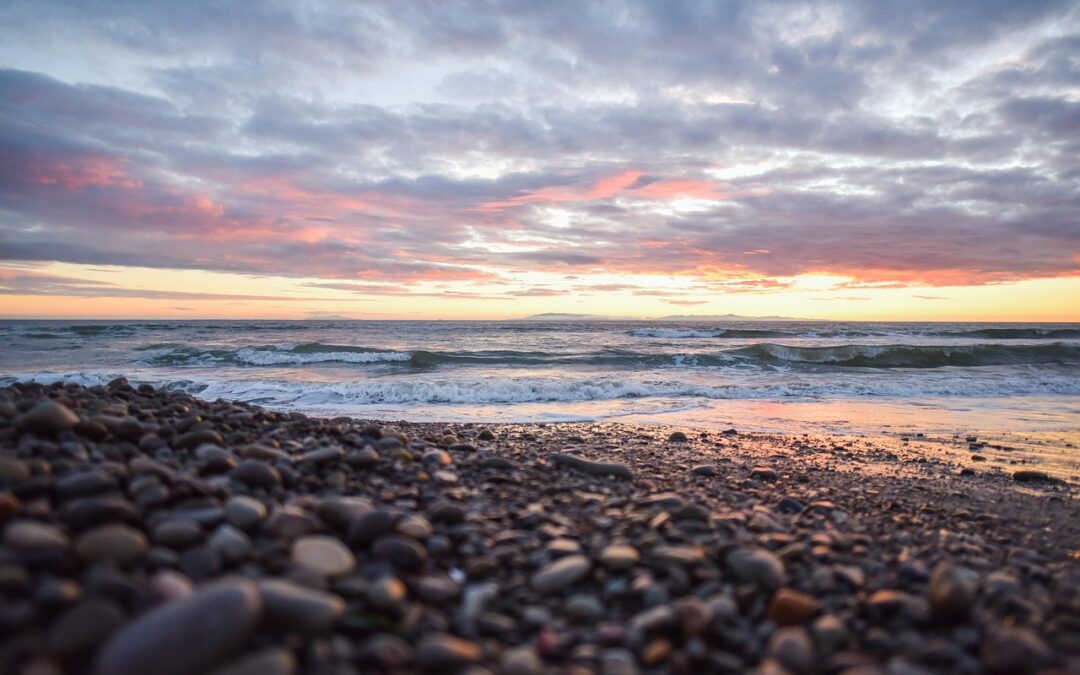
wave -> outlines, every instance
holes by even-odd
[[[341,345],[326,345],[319,343],[305,343],[255,346],[234,350],[219,348],[198,348],[169,344],[155,344],[137,348],[136,351],[144,352],[145,360],[149,365],[172,366],[200,366],[222,364],[257,366],[285,366],[335,362],[361,364],[392,362],[407,362],[413,357],[412,353],[406,352]]]
[[[948,377],[899,379],[875,377],[794,378],[782,382],[745,380],[716,384],[691,383],[669,378],[630,379],[611,377],[508,377],[375,379],[341,382],[281,381],[266,379],[208,380],[147,378],[132,374],[132,383],[144,382],[171,390],[186,392],[207,399],[239,400],[274,407],[300,409],[322,406],[344,406],[422,404],[497,404],[602,401],[633,399],[709,399],[713,400],[766,399],[804,400],[841,397],[854,398],[982,397],[991,396],[1080,395],[1080,380],[1074,377],[1044,374],[1038,377],[960,378]],[[91,373],[75,372],[0,377],[0,385],[32,379],[46,384],[57,381],[76,382],[86,386],[103,385],[119,374],[111,372]]]
[[[642,328],[630,330],[629,335],[636,337],[665,338],[742,338],[795,336],[798,334],[784,331],[757,329],[711,329],[657,328]]]
[[[1033,339],[1080,339],[1080,328],[987,328],[983,329],[960,331],[945,331],[932,334],[938,336],[1008,340]]]
[[[746,358],[764,363],[783,364],[805,364],[867,368],[926,368],[1053,364],[1080,364],[1080,345],[1057,342],[1052,344],[1022,345],[978,344],[972,345],[850,345],[823,347],[798,347],[775,344],[757,344],[738,349],[733,352]]]

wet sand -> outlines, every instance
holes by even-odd
[[[1013,452],[975,438],[781,435],[716,431],[617,424],[434,424],[314,418],[221,401],[209,402],[116,381],[107,387],[17,385],[0,390],[0,594],[0,672],[203,673],[346,673],[381,672],[541,673],[758,672],[774,673],[1075,672],[1080,669],[1080,501],[1071,478],[1022,464]]]

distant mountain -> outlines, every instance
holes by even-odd
[[[644,321],[697,322],[752,321],[808,321],[808,319],[778,316],[747,316],[731,314],[721,315],[671,315],[653,318],[639,318],[567,313],[543,313],[525,317],[524,320],[531,321]]]
[[[747,316],[731,314],[724,315],[671,315],[660,317],[654,320],[663,321],[708,321],[712,322],[719,321],[808,321],[808,319],[780,316]]]

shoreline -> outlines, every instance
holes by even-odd
[[[775,672],[838,672],[861,666],[885,672],[1066,672],[1080,667],[1080,504],[1073,484],[1052,480],[1016,481],[1005,450],[979,449],[991,460],[975,463],[968,440],[747,433],[603,422],[448,424],[320,418],[115,384],[105,387],[20,385],[0,389],[0,509],[4,530],[2,590],[15,611],[3,613],[10,637],[0,645],[0,671],[16,672],[30,664],[49,664],[62,672],[106,672],[125,664],[175,661],[178,674],[257,662],[264,672],[490,672],[494,673]],[[172,639],[205,611],[235,611],[238,621],[197,647]],[[54,598],[57,576],[78,587],[73,597]],[[105,628],[94,632],[73,617],[96,617]]]

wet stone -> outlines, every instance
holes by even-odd
[[[711,464],[701,464],[703,465],[698,465],[692,468],[692,473],[699,476],[712,477],[718,475],[717,467]]]
[[[563,466],[587,474],[597,476],[608,476],[625,480],[633,479],[633,472],[624,464],[592,461],[575,455],[565,454],[556,454],[551,456],[550,460],[554,465]]]
[[[53,436],[72,429],[79,423],[80,419],[75,413],[65,406],[54,401],[42,401],[18,418],[17,423],[20,428],[44,436]]]
[[[63,613],[50,627],[47,637],[47,649],[50,654],[63,657],[88,652],[99,645],[125,621],[125,614],[119,605],[109,599],[95,598],[82,602]]]
[[[254,632],[261,610],[260,598],[255,585],[247,581],[231,581],[208,585],[187,598],[155,607],[115,633],[97,655],[94,672],[100,675],[196,675],[221,664],[240,649]]]
[[[364,546],[384,535],[390,534],[394,529],[394,517],[389,511],[378,509],[356,516],[349,527],[346,539],[351,546]]]
[[[356,561],[351,551],[338,539],[322,535],[309,535],[297,539],[292,545],[292,559],[299,566],[326,577],[337,577],[348,573],[355,567]]]
[[[812,596],[790,588],[780,588],[773,596],[768,609],[768,617],[779,625],[792,625],[805,623],[815,617],[821,610],[821,603]]]
[[[453,672],[463,667],[478,662],[482,654],[482,650],[476,643],[446,634],[435,634],[424,638],[420,642],[416,650],[415,659],[422,670],[429,672]]]
[[[83,560],[90,562],[105,560],[112,561],[122,566],[130,565],[143,554],[147,546],[146,536],[140,531],[125,525],[108,524],[89,531],[81,535],[76,542],[76,551]]]
[[[227,521],[239,530],[251,531],[267,517],[267,509],[260,501],[244,496],[237,496],[229,499],[225,505],[225,512]]]
[[[729,568],[739,581],[751,583],[756,583],[772,589],[782,586],[786,579],[785,569],[781,560],[769,551],[757,548],[735,549],[727,555],[726,561]]]
[[[301,586],[282,580],[266,580],[258,582],[258,590],[262,603],[263,611],[260,625],[263,630],[275,633],[294,633],[306,635],[319,635],[331,631],[344,612],[346,603],[337,595]]]
[[[280,472],[272,466],[260,461],[247,459],[240,462],[230,475],[236,480],[254,487],[272,488],[281,484],[282,480]]]
[[[416,540],[400,535],[388,535],[379,538],[374,544],[372,550],[376,558],[387,562],[401,569],[414,572],[422,569],[427,559],[427,552]]]
[[[601,564],[611,569],[620,570],[632,567],[639,561],[640,555],[636,548],[628,545],[609,545],[602,550],[599,557]]]
[[[960,621],[967,617],[977,597],[978,591],[978,576],[974,571],[942,562],[931,574],[928,587],[928,598],[933,614],[944,621]]]
[[[588,575],[591,569],[591,563],[588,558],[582,555],[569,555],[546,565],[533,575],[530,582],[533,589],[542,593],[555,592],[567,588]]]

